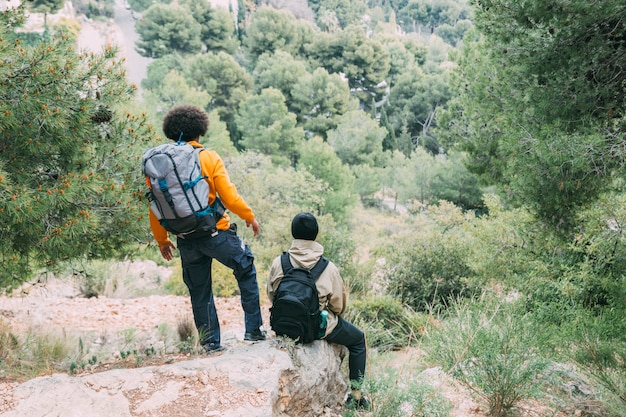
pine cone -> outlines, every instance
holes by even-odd
[[[112,118],[113,112],[105,106],[100,103],[95,109],[93,114],[90,119],[95,123],[99,124],[109,122]]]

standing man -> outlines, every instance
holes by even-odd
[[[337,265],[330,261],[315,283],[318,293],[320,309],[328,312],[325,335],[321,338],[329,342],[347,346],[349,353],[349,375],[351,390],[346,403],[349,408],[370,409],[369,401],[361,393],[361,388],[365,374],[366,366],[366,342],[364,332],[342,317],[346,307],[347,295]],[[315,241],[318,233],[318,224],[314,215],[308,212],[298,213],[293,219],[291,226],[292,235],[294,239],[288,252],[293,267],[312,269],[323,255],[324,249],[322,245]],[[279,255],[272,263],[267,284],[267,292],[269,300],[273,301],[280,282],[284,275],[281,263],[281,259]]]
[[[248,247],[237,234],[237,225],[230,222],[229,215],[225,213],[217,222],[217,234],[197,232],[177,236],[177,244],[182,262],[183,279],[189,291],[195,324],[200,338],[200,343],[208,353],[218,352],[226,349],[221,344],[219,323],[212,290],[211,266],[214,259],[233,270],[240,291],[245,323],[245,331],[244,340],[253,341],[265,340],[265,332],[261,331],[262,321],[259,292],[253,255]],[[259,225],[252,210],[238,193],[235,185],[231,182],[222,160],[215,151],[205,149],[197,140],[207,132],[209,121],[207,113],[198,107],[187,105],[182,105],[173,108],[164,116],[163,131],[166,137],[174,141],[184,141],[195,148],[202,148],[198,155],[202,175],[209,184],[208,203],[213,204],[218,197],[225,207],[246,222],[246,227],[252,227],[255,238],[259,232]],[[150,226],[163,258],[169,261],[173,259],[173,252],[176,248],[170,239],[167,231],[160,223],[154,212],[150,209]]]

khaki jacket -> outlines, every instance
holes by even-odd
[[[337,324],[337,317],[343,314],[345,310],[347,302],[347,296],[342,278],[336,265],[330,260],[327,266],[319,278],[316,283],[320,305],[320,310],[324,309],[329,312],[325,337],[333,331]],[[323,254],[324,250],[322,245],[314,241],[297,239],[292,242],[291,248],[288,251],[292,265],[295,267],[302,267],[310,270],[317,262]],[[267,284],[267,294],[270,301],[273,301],[274,295],[283,276],[284,276],[279,255],[273,262],[270,268]]]

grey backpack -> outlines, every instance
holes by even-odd
[[[151,204],[151,209],[161,224],[166,230],[179,236],[183,236],[196,232],[213,235],[217,234],[216,223],[224,213],[224,208],[217,196],[213,205],[209,205],[209,185],[202,173],[199,158],[199,154],[204,148],[195,148],[186,142],[163,144],[147,150],[142,156],[142,171],[149,181],[150,189],[147,194]]]

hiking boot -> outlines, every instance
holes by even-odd
[[[208,355],[211,355],[216,353],[225,351],[226,349],[227,348],[217,343],[209,343],[201,346],[203,347],[203,348]]]
[[[261,341],[266,340],[266,333],[259,329],[257,329],[251,332],[246,332],[244,336],[244,340],[247,341]]]
[[[368,411],[371,409],[371,405],[369,401],[364,397],[359,398],[358,400],[354,399],[354,398],[351,393],[349,393],[345,403],[346,408],[354,410],[363,410]]]

